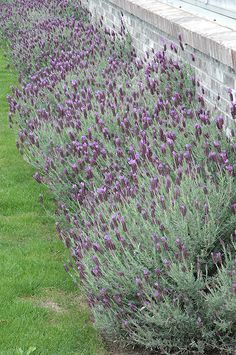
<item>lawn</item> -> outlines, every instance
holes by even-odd
[[[49,194],[42,185],[37,184],[32,178],[34,171],[22,158],[16,149],[14,132],[8,128],[8,105],[5,97],[10,91],[10,86],[17,84],[17,74],[10,68],[2,46],[0,50],[0,261],[0,288],[0,355],[26,354],[30,347],[36,348],[33,354],[52,354],[105,355],[106,351],[102,347],[101,342],[92,325],[87,308],[79,291],[63,268],[63,264],[68,258],[68,254],[61,242],[56,236],[53,215],[53,203]],[[39,194],[43,194],[45,202],[43,207],[39,202]],[[47,211],[51,211],[51,217]]]

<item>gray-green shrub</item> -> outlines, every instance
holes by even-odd
[[[224,117],[213,118],[206,106],[203,88],[202,95],[196,95],[196,80],[190,69],[167,56],[165,45],[162,52],[148,54],[140,60],[130,45],[122,21],[120,34],[103,27],[102,22],[93,26],[83,11],[83,20],[78,17],[71,2],[50,0],[50,3],[24,0],[17,4],[0,5],[3,30],[11,42],[16,60],[22,73],[21,88],[15,88],[10,101],[10,123],[19,130],[18,148],[39,171],[35,175],[36,180],[47,184],[54,193],[57,203],[57,226],[59,234],[71,251],[74,263],[65,267],[74,278],[80,277],[82,286],[92,310],[96,326],[106,335],[133,344],[167,353],[205,352],[222,350],[232,353],[236,338],[236,277],[235,240],[236,236],[235,131],[228,138],[224,132]],[[236,106],[231,90],[232,114]],[[174,55],[177,49],[171,43]],[[42,37],[46,47],[42,47]],[[39,14],[43,20],[38,22]]]

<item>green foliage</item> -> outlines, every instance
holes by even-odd
[[[29,349],[25,351],[21,349],[21,348],[17,350],[17,354],[20,355],[29,355],[35,352],[37,348],[35,347],[30,347]]]

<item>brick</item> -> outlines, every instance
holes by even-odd
[[[223,83],[230,88],[235,88],[235,79],[234,77],[229,75],[225,73],[223,75]]]
[[[167,43],[167,55],[174,59],[190,64],[197,77],[206,91],[208,105],[214,112],[218,111],[224,114],[228,118],[229,124],[232,124],[229,108],[230,104],[227,89],[229,87],[233,88],[236,98],[236,32],[212,22],[206,20],[190,14],[162,3],[157,0],[82,0],[82,3],[94,14],[103,14],[106,25],[112,28],[113,24],[119,28],[121,12],[122,11],[124,15],[124,21],[128,30],[133,38],[133,44],[137,51],[137,55],[141,57],[145,52],[153,48],[157,51],[163,49],[163,44]],[[173,42],[179,49],[178,33],[181,33],[184,41],[186,50],[184,52],[180,50],[177,55],[169,49],[170,43]],[[195,55],[195,60],[193,63],[191,54]],[[217,101],[218,93],[221,97],[221,101]]]

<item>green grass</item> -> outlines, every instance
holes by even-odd
[[[0,355],[10,355],[19,354],[19,348],[25,352],[32,346],[36,348],[34,354],[53,354],[103,355],[107,354],[103,348],[100,340],[90,321],[88,311],[78,289],[64,270],[63,263],[68,259],[68,253],[56,236],[53,217],[48,216],[38,200],[40,194],[44,194],[46,208],[53,211],[53,203],[48,192],[43,186],[38,184],[32,179],[33,169],[23,161],[15,146],[15,137],[13,131],[8,128],[8,105],[5,97],[10,91],[10,86],[17,84],[17,76],[15,72],[7,67],[8,63],[2,46],[0,50]]]

